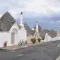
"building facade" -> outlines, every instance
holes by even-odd
[[[22,22],[22,18],[23,14],[21,12],[20,23],[19,25],[15,20],[10,14],[11,13],[7,12],[1,17],[0,21],[1,25],[0,23],[0,47],[4,47],[5,42],[7,46],[17,45],[19,41],[20,42],[21,41],[25,42],[27,39],[27,32],[25,28],[23,23]]]

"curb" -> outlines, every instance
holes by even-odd
[[[23,48],[32,47],[43,43],[39,43],[37,44],[33,44],[29,45],[17,46],[19,48],[14,47],[9,49],[9,47],[7,48],[1,48],[3,49],[11,51],[15,51],[15,50]]]

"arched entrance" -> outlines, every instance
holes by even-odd
[[[13,29],[11,35],[11,44],[15,44],[16,37],[17,31],[17,29]]]
[[[11,44],[14,44],[15,42],[15,33],[13,31],[11,34]]]

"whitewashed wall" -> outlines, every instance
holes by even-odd
[[[48,34],[47,32],[45,35],[44,43],[45,42],[51,41],[51,38]]]
[[[11,33],[14,32],[15,32],[15,44],[18,44],[19,41],[22,40],[25,42],[27,39],[27,30],[26,32],[25,28],[18,29],[20,28],[18,27],[17,23],[13,24],[13,25],[10,30],[11,31],[5,32],[0,32],[0,47],[3,47],[5,41],[7,41],[7,46],[11,46],[12,45],[11,42]]]
[[[20,30],[18,26],[16,22],[12,27],[11,27],[10,32],[10,33],[13,32],[14,29],[16,29],[15,33],[16,31],[15,38],[15,44],[19,44],[17,43],[21,40],[26,41],[27,39],[27,32],[24,27],[24,24],[23,26]]]
[[[45,36],[44,42],[55,41],[60,40],[60,37],[58,36],[57,36],[53,38],[49,36]]]
[[[18,41],[23,40],[25,42],[27,39],[27,31],[23,28],[19,30],[18,39]]]
[[[53,41],[60,40],[60,37],[56,36],[56,37],[50,39]]]
[[[11,40],[10,42],[11,38],[10,39],[11,35],[10,36],[9,32],[0,32],[0,47],[3,47],[5,41],[7,41],[7,45],[10,46],[11,44]]]
[[[10,35],[13,31],[15,34],[15,44],[18,44],[18,36],[19,32],[18,34],[19,28],[17,24],[18,23],[14,23],[9,32],[10,32]]]
[[[13,31],[15,28],[18,32],[19,28],[17,24],[18,23],[14,23],[9,32],[11,32],[9,33],[13,32]]]

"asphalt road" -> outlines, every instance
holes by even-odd
[[[0,51],[0,60],[56,60],[56,59],[60,54],[60,47],[57,47],[60,42],[60,41],[54,41],[56,42],[51,42],[45,43],[31,47],[23,48],[25,49],[19,49],[15,51]]]

